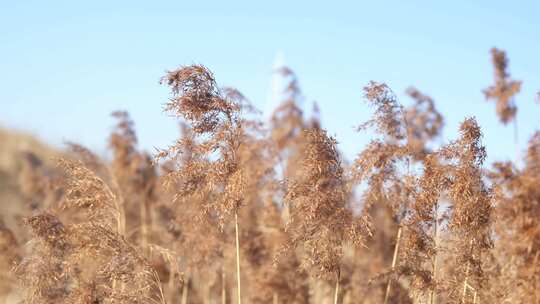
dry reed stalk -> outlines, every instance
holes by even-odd
[[[241,304],[241,281],[240,260],[240,252],[239,235],[238,214],[239,213],[235,212],[235,227],[236,247],[236,266],[237,278],[237,282],[238,296],[237,294],[238,300],[238,304]]]
[[[520,155],[519,138],[518,122],[517,119],[514,119],[513,123],[514,127],[514,139],[515,153],[515,157],[514,162],[517,163],[519,162]]]
[[[159,276],[155,270],[152,270],[152,273],[156,283],[159,293],[160,304],[167,304],[166,297],[165,297],[161,282]],[[172,301],[171,304],[173,304]]]
[[[177,116],[183,117],[190,125],[194,135],[189,143],[180,140],[168,149],[159,153],[158,158],[170,158],[174,160],[187,148],[193,148],[199,155],[201,161],[195,161],[184,164],[176,171],[171,173],[172,178],[181,181],[181,186],[176,195],[176,200],[192,197],[206,197],[210,194],[216,198],[202,201],[200,217],[218,217],[218,223],[222,229],[230,216],[234,214],[236,242],[236,258],[238,303],[241,303],[240,249],[239,238],[238,210],[244,204],[246,179],[245,173],[246,169],[241,166],[239,155],[247,136],[246,131],[248,123],[240,117],[241,111],[246,107],[244,98],[235,90],[219,88],[211,72],[203,66],[193,65],[168,72],[162,81],[171,87],[173,96],[166,105],[165,110]]]
[[[401,225],[398,229],[396,237],[396,243],[394,249],[391,267],[391,270],[394,271],[397,263],[397,260],[399,249],[401,239],[402,229]],[[384,304],[388,303],[389,298],[391,290],[392,279],[392,275],[388,281],[385,293]]]
[[[116,194],[116,198],[114,201],[115,216],[117,232],[119,234],[122,236],[126,236],[126,216],[125,211],[124,196],[119,192],[120,187],[118,183],[117,179],[111,172],[111,183],[112,188],[117,190],[115,194]],[[112,195],[112,190],[111,193]]]
[[[222,269],[222,273],[221,280],[222,278],[221,291],[221,300],[222,304],[226,304],[227,302],[226,284],[226,273],[224,269]]]
[[[439,223],[438,212],[439,206],[438,201],[436,204],[435,202],[433,213],[434,211],[433,228],[433,239],[435,250],[435,252],[433,256],[432,265],[432,279],[434,283],[434,285],[431,290],[429,299],[429,303],[431,304],[435,304],[437,295],[436,293],[437,271],[437,250],[438,242],[437,244],[438,232],[438,221]]]
[[[461,303],[465,303],[466,294],[467,294],[468,285],[468,281],[470,268],[470,264],[468,263],[467,267],[466,267],[464,283],[463,284],[463,288],[462,292]]]
[[[175,303],[174,298],[175,300],[176,296],[177,290],[176,290],[174,281],[173,276],[174,275],[170,274],[168,283],[169,303]]]
[[[211,286],[210,282],[208,282],[205,287],[206,289],[206,295],[205,302],[208,304],[212,304],[212,293]]]
[[[467,261],[467,264],[465,274],[465,278],[464,278],[462,294],[461,303],[464,304],[465,302],[467,291],[470,287],[469,282],[468,284],[469,278],[469,274],[471,265],[470,261]],[[474,239],[471,239],[470,242],[470,254],[474,260],[473,246],[473,243]]]
[[[117,227],[117,231],[120,235],[125,236],[126,234],[126,219],[124,206],[123,204],[119,204],[116,208],[120,211],[117,214],[117,221],[118,225]]]
[[[464,277],[467,284],[471,283],[477,286],[482,286],[487,283],[489,278],[485,274],[482,257],[486,255],[492,247],[492,220],[493,198],[492,189],[487,186],[484,181],[484,173],[482,166],[486,156],[485,148],[481,143],[482,133],[478,124],[474,118],[468,118],[460,125],[460,137],[443,148],[439,154],[449,163],[447,170],[451,181],[448,192],[452,208],[448,209],[449,215],[448,227],[452,235],[450,243],[453,253],[450,257],[452,266],[458,277]],[[465,303],[466,284],[461,292],[459,284],[455,280],[450,286],[449,296],[456,297],[456,302]]]
[[[339,293],[340,283],[340,273],[342,273],[338,270],[336,277],[335,289],[334,298],[334,304],[338,304]]]
[[[140,222],[141,226],[140,229],[141,247],[144,253],[147,254],[149,250],[148,245],[148,212],[145,199],[143,199],[139,205],[140,211],[140,216],[141,220]]]
[[[180,271],[180,267],[175,252],[166,248],[156,245],[148,245],[148,253],[150,254],[157,253],[167,262],[169,270],[169,275],[168,288],[169,294],[168,299],[169,297],[169,302],[174,303],[174,299],[176,298],[177,291],[175,285],[175,278],[178,277],[178,281],[180,281],[182,275]]]
[[[421,222],[431,220],[424,210],[429,210],[427,204],[418,204],[418,177],[411,173],[411,165],[419,167],[424,165],[425,160],[431,152],[427,147],[427,143],[438,135],[443,124],[442,116],[435,109],[433,100],[414,89],[409,89],[407,93],[417,102],[411,107],[405,109],[401,106],[392,90],[385,83],[370,82],[364,89],[364,97],[370,105],[375,107],[375,112],[371,119],[359,126],[358,130],[373,129],[376,136],[358,156],[353,167],[354,182],[358,184],[367,183],[367,188],[363,193],[364,205],[370,206],[384,203],[391,210],[394,223],[398,226],[399,240],[396,235],[392,258],[392,269],[383,274],[379,273],[376,278],[388,280],[381,296],[381,302],[386,303],[391,300],[391,291],[394,278],[402,275],[410,279],[411,290],[423,290],[427,284],[424,261],[429,254],[425,251],[431,246],[424,246],[429,238],[425,233],[429,224],[425,225]]]
[[[189,288],[190,278],[188,277],[184,283],[182,287],[181,304],[187,304],[188,302],[188,298]]]

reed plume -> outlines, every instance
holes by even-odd
[[[289,183],[284,201],[290,205],[291,211],[290,219],[286,226],[291,236],[290,246],[294,248],[300,248],[302,252],[302,258],[300,267],[313,276],[335,281],[336,303],[339,285],[341,264],[343,253],[343,246],[347,243],[362,245],[370,232],[367,217],[355,218],[352,213],[347,207],[348,196],[340,157],[336,149],[336,140],[330,137],[322,130],[313,129],[304,131],[307,144],[301,165],[302,170],[298,176]]]
[[[529,141],[524,167],[520,169],[510,162],[496,163],[490,177],[496,186],[495,191],[496,215],[499,220],[495,225],[498,237],[496,245],[499,249],[500,254],[499,258],[502,265],[502,276],[508,291],[506,297],[507,301],[518,303],[534,303],[540,299],[537,280],[533,279],[540,274],[538,259],[540,248],[539,244],[540,232],[535,222],[540,212],[538,184],[540,180],[540,132],[535,132]]]
[[[399,163],[408,163],[410,160],[407,142],[407,131],[404,118],[404,109],[398,102],[392,90],[385,84],[371,81],[364,89],[364,97],[370,106],[376,107],[372,118],[359,126],[357,131],[365,131],[373,129],[377,137],[369,142],[367,146],[359,153],[352,167],[352,180],[354,184],[366,184],[362,197],[365,210],[371,210],[375,204],[385,204],[392,212],[393,221],[398,225],[395,234],[391,265],[391,269],[384,272],[384,277],[388,276],[384,298],[384,303],[388,302],[391,296],[392,281],[397,281],[399,249],[403,230],[402,224],[409,204],[407,187],[403,182],[410,179],[403,178],[406,174],[401,169]]]
[[[407,143],[410,150],[415,155],[415,159],[420,159],[429,152],[427,145],[433,140],[440,136],[444,125],[444,119],[441,113],[436,109],[434,100],[431,97],[424,94],[414,87],[410,87],[405,92],[414,100],[414,104],[404,109],[404,117],[407,134]]]
[[[442,158],[449,162],[450,183],[448,192],[451,205],[448,227],[453,236],[450,241],[452,245],[453,256],[449,262],[454,268],[454,275],[457,279],[448,288],[455,291],[449,294],[452,301],[462,303],[472,303],[472,298],[469,290],[471,285],[475,290],[482,290],[488,278],[484,274],[482,267],[482,260],[492,247],[492,233],[491,229],[492,213],[492,190],[484,183],[482,165],[486,156],[485,148],[481,143],[482,134],[479,126],[474,118],[468,118],[460,125],[460,138],[444,147],[441,151]]]
[[[521,89],[521,81],[512,80],[508,72],[508,60],[505,51],[493,47],[490,52],[492,57],[492,63],[494,67],[494,84],[483,91],[483,92],[487,100],[493,99],[496,103],[496,112],[501,122],[506,125],[515,118],[517,111],[517,107],[514,101],[514,97]]]
[[[440,140],[445,121],[433,98],[414,88],[406,89],[412,104],[403,106],[388,85],[371,81],[363,90],[364,98],[374,110],[373,116],[357,129],[370,140],[350,164],[340,152],[337,141],[324,130],[316,104],[311,117],[304,117],[302,106],[303,97],[296,74],[287,66],[276,71],[287,81],[280,104],[266,125],[248,98],[234,88],[219,87],[212,73],[202,65],[191,65],[170,71],[160,80],[172,90],[164,111],[179,118],[181,133],[178,139],[152,159],[139,145],[134,123],[126,111],[112,112],[115,124],[107,141],[110,153],[102,157],[80,144],[68,142],[55,166],[30,144],[13,152],[16,162],[4,157],[4,145],[0,145],[0,300],[28,303],[186,303],[203,304],[248,301],[252,303],[429,303],[539,303],[540,250],[539,239],[540,132],[534,133],[521,160],[494,163],[491,171],[484,170],[487,152],[482,143],[482,131],[474,118],[466,118],[460,126],[457,140]],[[515,98],[522,84],[510,78],[505,52],[493,48],[494,85],[483,91],[487,99],[496,101],[498,118],[504,123],[517,122]]]
[[[53,302],[78,303],[98,302],[113,303],[155,303],[161,299],[157,292],[159,288],[154,271],[146,261],[122,235],[118,219],[117,198],[103,181],[79,162],[60,159],[59,164],[66,174],[65,184],[66,196],[61,209],[46,211],[25,220],[34,235],[31,245],[32,253],[24,258],[15,269],[25,290],[25,303],[49,303]],[[84,213],[75,223],[64,224],[59,218],[63,213],[75,209]]]
[[[171,174],[174,178],[182,180],[182,185],[178,190],[177,197],[201,196],[204,192],[211,194],[211,200],[202,201],[201,211],[203,215],[217,216],[220,226],[224,226],[227,219],[234,215],[236,240],[238,303],[241,303],[241,297],[238,216],[238,212],[244,201],[246,176],[243,168],[239,165],[238,152],[245,138],[242,120],[239,115],[242,108],[241,104],[237,101],[224,95],[217,85],[212,73],[203,66],[195,65],[183,67],[169,72],[161,81],[171,87],[173,95],[169,102],[165,105],[165,110],[172,114],[184,118],[194,132],[194,137],[198,141],[195,150],[203,161],[195,163],[191,162]],[[159,158],[174,156],[182,151],[181,141],[167,149],[158,154]]]

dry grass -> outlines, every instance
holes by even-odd
[[[317,116],[306,118],[298,105],[302,95],[296,74],[287,67],[275,72],[289,80],[282,104],[276,108],[268,126],[259,120],[256,109],[236,89],[219,87],[212,73],[201,64],[169,71],[161,80],[172,92],[164,110],[180,119],[181,133],[179,139],[153,157],[138,148],[135,124],[125,111],[113,112],[116,124],[108,141],[112,159],[103,159],[77,143],[68,143],[66,152],[56,152],[27,138],[0,132],[0,194],[3,200],[0,222],[0,295],[9,302],[38,303],[299,303],[538,303],[540,299],[538,280],[540,273],[540,191],[540,134],[532,136],[522,166],[510,162],[494,164],[493,170],[483,167],[487,152],[481,142],[483,132],[474,118],[466,118],[460,126],[458,138],[439,146],[444,120],[432,98],[411,87],[406,93],[412,98],[411,106],[404,106],[385,83],[371,82],[364,88],[364,98],[374,109],[373,117],[358,128],[361,135],[372,139],[351,164],[342,159],[336,140],[325,131]],[[517,109],[514,98],[522,83],[509,79],[506,54],[494,48],[495,84],[484,91],[487,98],[496,100],[499,119],[506,124],[514,119]]]

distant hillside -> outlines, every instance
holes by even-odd
[[[46,166],[52,165],[55,156],[59,156],[61,152],[44,143],[34,136],[20,131],[12,130],[0,127],[0,217],[3,217],[8,227],[14,231],[18,231],[21,227],[13,220],[19,217],[15,215],[23,214],[24,204],[18,181],[20,172],[22,168],[24,159],[21,155],[25,152],[30,152],[34,154],[43,161]]]
[[[19,156],[21,152],[31,152],[37,155],[38,157],[46,162],[51,162],[53,157],[59,154],[58,150],[44,143],[34,136],[30,134],[16,130],[12,130],[0,127],[0,170],[3,172],[15,173],[20,168],[22,160]]]

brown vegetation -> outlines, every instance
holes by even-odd
[[[318,118],[306,118],[297,104],[301,96],[298,80],[289,67],[275,71],[290,81],[268,125],[258,120],[257,112],[238,90],[219,87],[212,73],[202,65],[192,65],[167,72],[161,81],[172,90],[164,111],[180,119],[181,136],[172,145],[153,156],[139,149],[134,123],[124,111],[112,113],[117,122],[108,142],[112,160],[99,157],[81,145],[68,142],[66,152],[58,153],[42,146],[6,137],[0,151],[0,194],[3,200],[0,222],[0,297],[25,303],[242,303],[448,303],[539,303],[540,263],[540,132],[530,139],[523,166],[510,162],[495,163],[490,171],[484,167],[486,155],[480,126],[474,118],[465,118],[461,125],[458,138],[443,145],[437,145],[445,121],[432,98],[411,87],[406,93],[414,100],[410,106],[403,106],[386,83],[370,82],[364,89],[364,98],[374,109],[373,118],[358,127],[360,134],[372,138],[351,165],[344,161],[335,139],[327,133]],[[487,98],[497,101],[497,114],[504,124],[516,119],[515,97],[522,83],[510,79],[507,70],[508,61],[503,51],[492,49],[496,83],[484,91]]]

